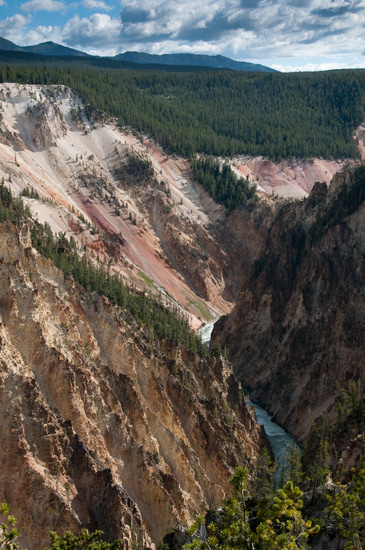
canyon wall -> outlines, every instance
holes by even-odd
[[[217,321],[213,335],[213,341],[219,341],[222,347],[226,346],[236,374],[243,384],[252,389],[252,398],[273,413],[275,419],[303,443],[309,439],[313,421],[327,414],[330,421],[336,421],[335,402],[342,389],[347,389],[352,379],[358,387],[364,377],[365,361],[365,205],[365,175],[363,166],[357,170],[336,175],[329,189],[325,183],[317,183],[306,201],[281,205],[268,219],[264,243],[253,240],[252,254],[259,250],[250,273],[245,279],[237,304],[231,313]]]
[[[238,462],[252,466],[264,438],[227,362],[221,358],[202,359],[168,342],[155,340],[127,314],[111,305],[103,296],[88,293],[31,248],[29,222],[25,222],[18,228],[7,222],[0,227],[0,397],[2,421],[0,431],[0,500],[9,502],[13,515],[19,518],[22,544],[32,550],[48,544],[48,531],[76,531],[82,527],[104,530],[108,539],[122,538],[126,549],[139,544],[146,546],[158,543],[171,527],[191,523],[196,513],[221,502],[229,488],[229,478]]]
[[[225,217],[224,208],[216,204],[203,189],[195,188],[191,180],[188,162],[182,159],[169,157],[156,145],[116,126],[115,121],[106,121],[99,116],[87,119],[81,99],[63,86],[23,86],[4,83],[0,88],[0,175],[16,194],[32,189],[33,193],[23,198],[41,223],[47,222],[54,232],[64,232],[101,261],[111,262],[114,269],[141,288],[160,289],[171,303],[179,303],[189,316],[195,327],[231,309],[239,289],[239,282],[230,277],[229,258],[215,237],[212,224]]]

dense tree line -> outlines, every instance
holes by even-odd
[[[327,471],[322,472],[320,489],[322,501],[326,503],[322,514],[326,519],[326,524],[321,517],[314,521],[308,518],[308,493],[301,490],[291,478],[282,487],[275,490],[272,481],[269,463],[251,478],[246,468],[238,467],[231,479],[233,494],[220,508],[208,512],[205,517],[201,514],[189,530],[193,540],[184,546],[184,550],[297,550],[310,548],[316,536],[324,526],[330,526],[337,541],[337,548],[348,550],[364,550],[365,536],[365,465],[363,461],[351,474],[351,482],[347,484],[336,482],[330,487],[325,484]]]
[[[4,178],[1,179],[0,186],[0,223],[8,220],[16,223],[26,218],[31,216],[29,208],[25,205],[20,197],[13,197],[13,196],[9,188],[4,184]]]
[[[365,70],[353,70],[290,74],[219,71],[182,73],[151,70],[140,71],[81,67],[77,69],[37,64],[25,66],[11,65],[0,65],[0,82],[12,82],[42,84],[65,84],[80,94],[87,106],[88,112],[95,108],[117,118],[122,126],[129,126],[154,138],[167,150],[189,157],[197,153],[220,156],[233,156],[238,154],[263,155],[275,159],[295,157],[308,158],[312,157],[339,158],[357,156],[352,133],[364,119]]]
[[[223,163],[221,167],[219,160],[210,157],[203,157],[191,159],[191,163],[194,176],[198,182],[202,184],[216,202],[223,204],[227,209],[228,213],[239,206],[246,204],[248,200],[254,197],[256,193],[256,184],[250,184],[248,179],[242,177],[238,178],[228,163]]]
[[[231,479],[233,491],[233,496],[227,500],[219,512],[208,514],[208,518],[199,517],[190,530],[193,539],[191,543],[184,546],[185,550],[226,550],[230,549],[243,550],[296,550],[308,548],[307,543],[308,538],[318,532],[320,528],[319,524],[312,524],[311,520],[305,520],[302,514],[303,503],[301,490],[290,481],[275,492],[267,482],[267,493],[263,496],[259,496],[253,492],[248,470],[239,466]],[[201,537],[199,531],[205,522],[208,537]]]
[[[53,260],[56,266],[71,276],[89,292],[97,292],[104,295],[123,310],[125,316],[138,321],[146,329],[149,340],[164,338],[176,342],[201,355],[205,355],[207,351],[199,336],[190,328],[188,321],[177,307],[166,307],[158,296],[144,292],[124,284],[123,280],[118,274],[112,273],[109,266],[102,265],[96,266],[84,254],[81,258],[75,241],[72,236],[69,241],[63,233],[55,236],[47,223],[43,224],[35,222],[31,231],[32,244],[42,255]],[[0,186],[0,222],[8,220],[18,222],[30,216],[30,212],[21,199],[14,197],[9,189],[1,181]]]

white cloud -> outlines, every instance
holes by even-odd
[[[83,3],[82,1],[83,6],[89,9],[100,9],[105,11],[109,11],[113,9],[113,6],[111,6],[107,5],[104,1],[100,0],[83,0]]]
[[[223,0],[208,0],[203,3],[187,0],[181,2],[174,0],[151,1],[139,0],[125,0],[121,15],[123,23],[123,34],[125,39],[136,40],[147,40],[152,42],[166,40],[175,40],[186,44],[198,42],[212,43],[223,32],[232,11],[229,4],[225,7]],[[215,19],[219,20],[216,24]],[[225,10],[225,16],[222,15]]]
[[[42,43],[48,41],[52,41],[56,43],[62,43],[62,28],[55,26],[38,26],[35,30],[31,30],[26,33],[25,40],[21,45],[32,45]]]
[[[0,0],[0,6],[6,6],[7,5],[5,0]]]
[[[271,65],[271,67],[281,72],[304,72],[323,71],[343,69],[353,68],[355,69],[360,68],[365,69],[365,61],[362,63],[349,64],[344,62],[332,62],[316,63],[316,59],[313,59],[312,62],[297,66],[291,65],[275,64]]]
[[[5,38],[16,43],[20,42],[18,37],[24,34],[24,29],[26,28],[30,21],[29,17],[26,17],[20,14],[15,15],[4,20],[0,21],[0,36]]]
[[[35,12],[42,11],[55,12],[65,10],[66,6],[63,1],[53,0],[31,0],[22,4],[21,5],[22,10],[28,12]]]
[[[112,18],[108,15],[104,14],[95,14],[88,18],[82,18],[75,16],[67,22],[63,29],[63,42],[69,46],[75,47],[81,49],[86,48],[96,50],[100,49],[107,50],[119,46],[121,40],[120,36],[121,30],[121,22],[119,18]]]
[[[316,66],[336,66],[347,55],[346,65],[353,63],[364,50],[363,25],[365,18],[365,0],[205,0],[201,3],[194,0],[121,0],[121,17],[108,15],[104,12],[116,6],[117,0],[46,0],[27,0],[21,5],[24,11],[67,11],[72,8],[75,15],[80,7],[101,11],[88,17],[74,16],[61,27],[53,26],[39,26],[22,33],[22,39],[28,43],[51,40],[95,54],[110,55],[127,50],[148,51],[152,53],[187,52],[225,55],[241,60],[286,67],[307,67],[307,63],[311,64],[314,57],[318,59]],[[57,24],[61,25],[61,17]],[[3,34],[7,30],[5,24]]]
[[[203,53],[217,52],[243,60],[255,60],[263,62],[268,58],[299,57],[306,57],[344,51],[363,51],[363,23],[365,16],[365,0],[354,0],[348,3],[341,0],[277,0],[273,1],[251,0],[208,0],[199,3],[194,0],[121,0],[122,37],[124,49],[134,49],[137,44],[142,49],[155,52],[192,51]]]

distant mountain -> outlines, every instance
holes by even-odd
[[[173,67],[200,67],[204,70],[216,69],[227,69],[239,71],[278,72],[263,65],[240,61],[236,61],[221,55],[214,56],[183,53],[165,54],[160,55],[129,51],[112,57],[104,57],[92,56],[84,52],[57,44],[51,41],[46,42],[36,45],[21,47],[6,39],[0,37],[0,50],[5,51],[13,51],[52,57],[80,57],[98,60],[98,65],[105,62],[105,66],[109,66],[110,62],[129,63],[148,66],[155,65]]]
[[[168,65],[181,66],[201,66],[219,69],[226,69],[242,71],[278,72],[263,65],[240,61],[236,61],[226,57],[219,55],[214,56],[183,53],[165,54],[159,55],[140,52],[129,51],[113,57],[113,59],[127,61],[135,63]]]
[[[70,55],[44,55],[23,51],[23,49],[17,50],[5,50],[0,48],[0,64],[16,65],[18,64],[27,65],[29,64],[41,66],[40,65],[81,68],[92,67],[98,68],[121,69],[130,69],[134,71],[155,70],[166,72],[210,72],[219,70],[212,67],[179,65],[181,66],[149,64],[136,63],[105,57],[82,56]]]
[[[11,51],[20,51],[23,49],[19,46],[18,46],[12,42],[4,38],[0,37],[0,50]]]
[[[34,53],[39,55],[60,56],[68,56],[89,57],[93,57],[88,54],[84,52],[72,48],[66,47],[49,41],[36,45],[17,48],[25,52]]]

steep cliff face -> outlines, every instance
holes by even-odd
[[[237,277],[232,276],[231,265],[223,244],[220,231],[215,232],[202,206],[201,198],[196,190],[188,181],[188,172],[185,168],[178,203],[172,195],[168,182],[157,178],[151,161],[145,157],[131,152],[115,161],[115,176],[119,184],[129,191],[135,200],[139,210],[148,221],[157,236],[168,259],[176,270],[180,273],[199,297],[208,302],[217,304],[221,311],[229,311],[239,291],[239,283],[242,279],[242,273]],[[220,225],[224,226],[224,208],[215,204],[216,210],[220,211]],[[242,262],[238,261],[237,268],[242,270]],[[200,194],[207,193],[198,187]],[[195,299],[191,294],[191,302]]]
[[[226,346],[236,374],[243,384],[253,389],[252,397],[273,413],[276,420],[304,443],[310,435],[312,422],[326,413],[330,420],[335,420],[334,404],[341,388],[347,388],[351,380],[358,382],[364,377],[365,358],[365,205],[365,171],[363,167],[353,173],[339,174],[333,181],[329,190],[324,183],[315,185],[308,199],[303,202],[282,206],[269,224],[263,252],[254,264],[251,275],[246,278],[237,304],[232,312],[217,323],[212,337]]]
[[[201,359],[181,348],[150,339],[145,331],[97,294],[88,295],[79,286],[31,248],[28,223],[19,228],[7,223],[0,227],[0,397],[2,421],[0,431],[0,499],[8,502],[19,521],[23,544],[32,550],[47,545],[47,531],[77,530],[80,526],[103,529],[109,539],[122,537],[126,549],[138,544],[147,545],[158,543],[171,526],[190,522],[196,513],[208,505],[220,503],[228,487],[228,478],[237,462],[252,463],[262,442],[262,434],[231,370],[223,359]]]
[[[229,260],[229,267],[231,274],[231,278],[236,280],[236,284],[240,286],[237,292],[237,298],[242,287],[242,282],[250,275],[253,263],[264,253],[266,244],[267,233],[272,223],[274,206],[272,201],[261,200],[253,209],[246,207],[235,210],[225,219],[216,224],[215,231],[217,240],[225,251]]]
[[[67,127],[65,123],[63,123],[60,110],[56,103],[51,103],[48,99],[43,103],[37,103],[28,107],[25,113],[25,117],[28,123],[26,136],[24,136],[24,141],[29,143],[29,141],[33,140],[35,150],[40,151],[57,145],[57,141],[67,133]]]

